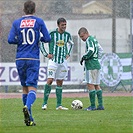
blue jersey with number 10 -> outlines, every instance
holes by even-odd
[[[14,21],[8,37],[8,43],[11,44],[17,44],[17,48],[16,59],[26,59],[28,58],[39,59],[39,54],[40,52],[39,47],[39,43],[40,41],[45,42],[50,42],[50,38],[51,39],[45,24],[43,20],[40,18],[30,15],[26,15],[21,18]],[[42,33],[43,37],[40,36],[40,33]]]

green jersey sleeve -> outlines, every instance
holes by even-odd
[[[92,55],[93,55],[95,51],[95,47],[94,46],[93,41],[92,41],[88,39],[87,38],[86,45],[86,52],[83,56],[84,61],[85,60],[90,59]]]

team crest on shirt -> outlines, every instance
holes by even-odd
[[[57,46],[59,47],[63,47],[64,45],[64,41],[62,40],[58,40],[56,43]]]
[[[116,86],[121,80],[122,75],[123,71],[123,67],[120,59],[115,53],[109,53],[107,54],[106,54],[102,57],[101,62],[101,67],[102,65],[101,70],[101,78],[104,84],[110,87]]]
[[[36,20],[34,19],[25,19],[21,21],[20,28],[27,28],[34,27]]]

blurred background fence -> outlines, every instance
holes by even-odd
[[[36,0],[36,16],[43,18],[49,30],[55,29],[57,27],[56,22],[59,17],[65,17],[67,21],[67,31],[71,33],[75,44],[73,50],[73,52],[69,61],[69,75],[64,83],[64,88],[69,89],[83,89],[85,92],[86,87],[80,83],[84,80],[84,73],[83,68],[79,65],[79,61],[81,57],[84,52],[84,44],[79,38],[77,33],[80,27],[86,27],[92,35],[96,37],[103,48],[105,54],[111,53],[115,53],[122,61],[122,73],[127,72],[124,75],[125,79],[121,79],[122,81],[122,86],[119,86],[121,82],[119,82],[115,86],[111,86],[107,85],[101,80],[101,84],[104,89],[120,87],[121,88],[126,87],[127,90],[131,90],[131,82],[132,78],[131,74],[132,42],[132,0],[64,0]],[[17,91],[21,88],[18,82],[18,78],[16,78],[16,72],[17,74],[16,68],[11,71],[10,70],[15,67],[15,60],[16,46],[9,45],[7,41],[7,37],[13,21],[18,18],[24,15],[23,10],[23,3],[27,0],[0,0],[0,61],[0,91]],[[41,53],[41,63],[42,69],[40,69],[40,77],[43,77],[41,82],[39,82],[39,87],[41,90],[43,85],[46,81],[46,74],[47,60],[48,59],[44,58]],[[112,69],[118,60],[114,61],[113,57],[108,57],[111,58],[113,63],[112,64]],[[10,80],[13,75],[15,75],[14,80]],[[104,67],[105,69],[105,65],[103,63]],[[119,65],[116,66],[119,67]]]

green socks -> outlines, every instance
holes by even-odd
[[[100,104],[97,106],[103,106],[102,94],[102,90],[100,90],[96,91],[96,92],[98,100],[98,104]]]
[[[57,106],[55,107],[57,107],[61,106],[62,102],[62,87],[56,86],[56,94],[57,102]]]
[[[47,103],[49,96],[49,95],[51,91],[51,85],[46,84],[44,87],[44,104],[48,104]]]
[[[62,87],[58,86],[56,86],[56,93],[57,103],[57,107],[60,106],[61,106],[62,102]],[[47,103],[49,96],[49,95],[51,91],[51,85],[47,85],[46,83],[44,90],[44,104],[48,104]]]
[[[95,90],[91,90],[90,92],[89,90],[90,103],[91,101],[91,107],[95,107],[95,95],[96,91]]]

